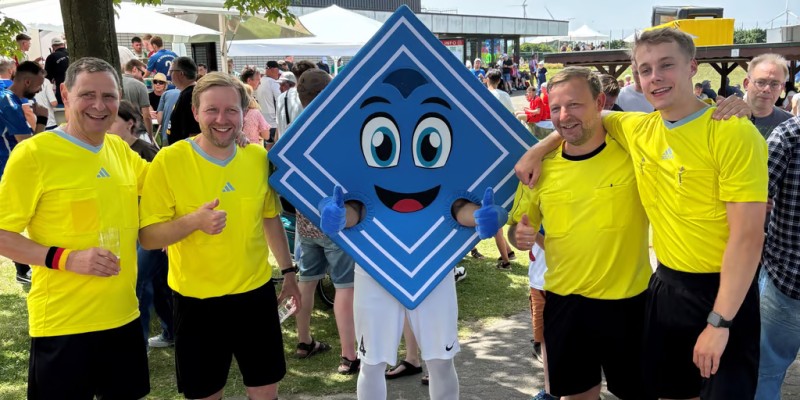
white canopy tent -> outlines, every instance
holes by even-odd
[[[587,25],[584,25],[576,30],[570,31],[567,37],[567,40],[576,41],[584,41],[588,42],[595,41],[605,41],[609,39],[609,36],[596,31],[591,28]]]
[[[355,55],[383,24],[372,19],[334,5],[299,17],[301,24],[314,36],[298,38],[246,40],[232,41],[228,54],[233,57],[248,56],[284,56],[288,54],[317,55],[324,55],[338,57]]]
[[[535,43],[544,43],[556,41],[573,41],[582,42],[605,41],[609,40],[609,36],[596,31],[591,28],[587,25],[584,25],[573,31],[569,31],[567,36],[542,36],[533,38],[528,42]]]
[[[121,33],[141,33],[145,32],[160,35],[172,35],[176,37],[189,37],[201,34],[219,34],[219,32],[157,12],[157,8],[141,6],[131,3],[121,3],[115,20],[116,32]],[[64,32],[63,20],[59,0],[44,0],[25,3],[13,6],[2,8],[4,14],[23,23],[29,29],[36,29],[55,32]]]

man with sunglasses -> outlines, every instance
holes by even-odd
[[[143,82],[143,78],[146,72],[144,63],[138,59],[132,59],[125,64],[122,78],[123,92],[123,99],[127,100],[140,109],[148,135],[152,135],[152,129],[151,108],[147,88]]]
[[[200,131],[200,127],[194,116],[192,109],[192,96],[197,78],[197,66],[193,60],[189,57],[182,56],[175,59],[170,66],[168,76],[177,89],[181,91],[170,118],[167,122],[169,125],[167,129],[168,140],[169,144],[197,135]]]
[[[774,128],[792,117],[793,115],[774,105],[780,96],[789,72],[787,66],[787,62],[782,56],[770,53],[765,53],[750,60],[747,76],[744,81],[744,87],[747,93],[746,100],[752,111],[751,120],[764,138],[768,138]]]

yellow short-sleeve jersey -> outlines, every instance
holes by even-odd
[[[143,189],[140,205],[140,227],[174,220],[193,212],[206,203],[219,199],[218,209],[227,212],[226,226],[220,235],[210,235],[198,230],[168,248],[169,266],[168,283],[171,288],[184,296],[206,298],[246,292],[261,286],[271,278],[272,268],[268,262],[269,251],[263,226],[263,219],[278,217],[280,210],[278,196],[268,184],[268,162],[265,148],[254,145],[236,149],[228,160],[217,160],[205,153],[192,138],[176,143],[160,151],[153,161]]]
[[[100,277],[33,266],[32,284],[28,299],[30,335],[36,337],[76,334],[116,328],[132,321],[139,315],[135,288],[137,271],[136,242],[138,231],[138,192],[149,168],[147,163],[118,136],[106,135],[103,144],[95,147],[78,140],[61,130],[41,133],[20,143],[11,154],[0,184],[0,194],[6,211],[0,215],[0,229],[13,232],[27,232],[31,240],[42,245],[81,250],[99,246],[99,232],[110,227],[119,228],[121,274],[111,277]]]
[[[634,173],[627,152],[613,139],[606,137],[605,146],[585,156],[576,158],[565,156],[560,147],[543,160],[541,179],[528,196],[522,196],[522,202],[527,204],[526,211],[532,226],[544,225],[545,231],[545,255],[548,268],[545,278],[545,290],[561,295],[575,294],[594,299],[621,299],[636,296],[645,290],[652,272],[648,259],[648,222],[636,190]],[[521,218],[520,212],[511,212],[514,220]]]
[[[745,118],[732,118],[726,121],[711,120],[712,108],[704,108],[693,114],[674,123],[663,120],[659,113],[613,113],[603,119],[609,134],[626,144],[630,152],[642,201],[654,230],[653,245],[659,261],[676,270],[693,273],[707,273],[720,272],[723,256],[729,237],[726,202],[765,202],[767,198],[767,145],[753,124]]]

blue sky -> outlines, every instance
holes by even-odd
[[[752,28],[756,27],[769,28],[769,21],[785,11],[786,7],[786,0],[718,0],[714,1],[694,0],[679,1],[673,0],[608,0],[604,1],[590,0],[564,0],[558,1],[528,0],[527,13],[529,18],[550,18],[543,5],[547,7],[556,19],[570,20],[570,31],[586,24],[604,34],[611,34],[612,38],[620,39],[628,35],[636,28],[642,28],[650,25],[651,12],[654,5],[686,5],[724,7],[724,17],[734,18],[736,27]],[[441,9],[457,9],[459,14],[512,16],[522,16],[522,0],[422,0],[423,7]],[[789,0],[789,10],[800,16],[800,0]],[[774,28],[786,24],[786,18],[782,17],[774,22]],[[800,20],[790,16],[789,25],[800,25]]]

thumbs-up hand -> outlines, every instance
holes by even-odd
[[[215,209],[219,204],[219,199],[215,199],[199,207],[194,213],[197,223],[197,228],[207,234],[214,235],[221,233],[226,225],[227,212]]]
[[[497,232],[508,220],[508,212],[503,208],[494,203],[494,195],[492,187],[488,187],[485,192],[480,208],[473,213],[476,224],[476,230],[481,240],[493,237]]]
[[[321,217],[320,222],[320,227],[323,233],[329,236],[336,235],[344,229],[346,222],[346,211],[344,205],[344,197],[342,187],[337,185],[334,188],[333,196],[324,198],[319,203],[318,208]]]
[[[516,226],[515,236],[516,240],[516,247],[522,250],[530,250],[538,233],[538,229],[530,225],[528,214],[523,214],[519,222]]]

